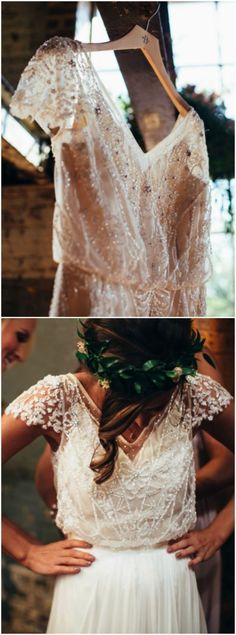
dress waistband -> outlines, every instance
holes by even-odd
[[[130,281],[122,276],[116,275],[114,274],[110,275],[97,269],[92,269],[76,265],[65,259],[63,259],[57,264],[67,267],[71,270],[72,275],[76,275],[81,274],[86,275],[96,280],[98,279],[105,283],[115,285],[120,285],[125,288],[134,290],[138,293],[150,293],[157,291],[164,293],[176,292],[185,289],[193,289],[195,290],[200,287],[205,283],[205,279],[201,280],[199,278],[199,283],[197,286],[195,282],[190,283],[189,279],[182,282],[173,283],[169,282],[165,283],[152,282],[148,280],[141,283],[140,282]]]
[[[168,545],[168,541],[162,541],[150,545],[128,546],[121,545],[113,546],[105,545],[107,546],[97,544],[91,542],[92,546],[90,550],[95,549],[105,553],[116,552],[140,552],[154,550],[161,548],[166,548]],[[90,542],[89,538],[86,539],[79,537],[72,533],[69,533],[67,536],[68,539],[81,540],[85,540],[86,542]],[[83,550],[83,546],[79,549]],[[86,551],[89,548],[85,547]]]

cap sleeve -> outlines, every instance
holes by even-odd
[[[52,428],[59,433],[63,431],[67,433],[75,421],[75,417],[73,417],[73,406],[75,402],[75,387],[62,376],[55,376],[49,375],[25,391],[7,406],[5,413],[11,415],[24,421],[28,426],[33,425],[40,425],[44,429]]]
[[[192,419],[192,428],[198,427],[201,425],[202,421],[206,419],[211,421],[218,414],[228,406],[232,398],[230,394],[221,384],[209,377],[197,373],[195,377],[191,377],[189,376],[187,380],[190,387],[190,396]]]
[[[10,107],[11,114],[21,119],[25,119],[29,117],[37,122],[44,131],[50,135],[50,128],[61,127],[72,127],[75,114],[75,110],[79,97],[79,83],[76,74],[75,52],[76,44],[68,38],[53,37],[49,40],[39,47],[34,55],[28,63],[21,76],[15,92],[11,100]]]

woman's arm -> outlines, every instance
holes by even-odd
[[[18,525],[10,521],[6,518],[3,518],[2,527],[2,533],[3,547],[4,551],[22,565],[37,573],[47,575],[70,574],[78,573],[82,567],[91,565],[95,558],[89,553],[78,551],[79,547],[86,548],[93,547],[90,544],[79,540],[62,540],[52,543],[44,545],[18,527]]]
[[[220,443],[206,432],[201,431],[204,445],[204,450],[206,454],[206,463],[198,469],[196,476],[196,493],[198,499],[216,493],[221,489],[233,484],[234,476],[234,458],[232,453]]]
[[[2,523],[2,537],[3,547],[5,552],[19,562],[23,562],[27,554],[28,549],[30,544],[41,544],[38,539],[28,534],[21,528],[7,518],[3,516]]]
[[[221,443],[232,452],[234,452],[234,404],[232,400],[226,408],[221,412],[215,416],[213,420],[209,420],[205,419],[202,423],[201,428],[207,432],[208,434]]]
[[[44,545],[18,527],[18,525],[4,518],[2,534],[3,538],[3,547],[6,552],[21,564],[35,572],[43,574],[72,574],[80,572],[80,566],[89,566],[95,558],[89,553],[78,551],[78,547],[89,547],[93,546],[81,540],[62,540],[46,545]],[[35,425],[27,426],[25,422],[18,418],[16,419],[11,415],[4,415],[2,423],[2,454],[4,462],[24,447],[25,447],[42,434],[42,427]],[[59,441],[61,436],[51,429],[47,431],[47,437],[54,443]]]
[[[234,499],[232,498],[210,524],[207,528],[200,530],[192,531],[188,532],[179,539],[170,543],[167,550],[170,553],[176,553],[176,558],[180,559],[188,557],[190,559],[188,564],[190,568],[212,557],[217,550],[223,545],[232,533],[234,526]]]

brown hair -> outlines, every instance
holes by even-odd
[[[109,352],[130,364],[139,365],[151,358],[159,359],[167,362],[178,358],[185,349],[189,347],[191,335],[191,319],[160,318],[138,319],[134,318],[124,319],[89,319],[84,322],[85,333],[87,327],[92,327],[95,340],[99,342],[110,339]],[[113,389],[107,392],[103,404],[99,428],[99,440],[105,451],[102,457],[94,455],[89,467],[96,473],[95,482],[100,484],[107,480],[113,473],[118,450],[116,437],[126,430],[140,413],[149,410],[158,408],[160,393],[154,387],[144,396],[133,393],[118,392]]]

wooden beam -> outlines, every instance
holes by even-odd
[[[138,51],[124,51],[115,53],[128,90],[138,124],[143,136],[147,150],[151,148],[169,133],[175,122],[175,109],[142,53]],[[110,40],[121,36],[127,32],[136,24],[146,28],[148,18],[154,13],[157,7],[157,2],[98,2],[97,7],[105,24]],[[151,20],[149,31],[159,39],[163,58],[167,69],[174,80],[174,71],[168,15],[167,2],[161,2],[159,14]]]
[[[47,183],[49,182],[47,178],[44,173],[43,169],[35,166],[31,163],[15,148],[8,142],[2,137],[2,155],[3,159],[14,166],[18,170],[26,175],[32,181],[36,183]]]

